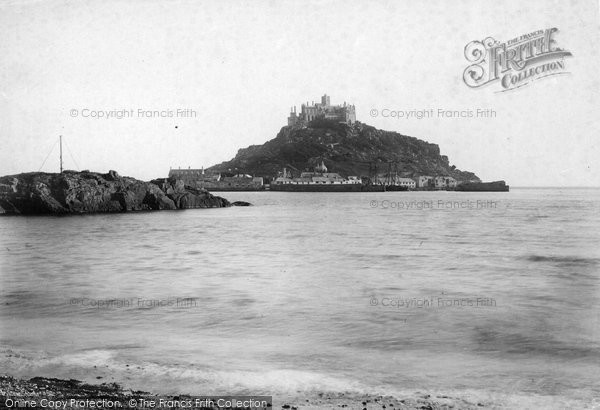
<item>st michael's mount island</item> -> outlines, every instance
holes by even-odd
[[[509,187],[504,181],[482,182],[474,173],[457,169],[455,165],[450,165],[448,157],[440,154],[439,146],[422,140],[395,132],[380,130],[356,120],[355,106],[347,103],[332,105],[328,95],[323,95],[320,102],[302,103],[299,113],[296,106],[291,108],[287,123],[274,138],[261,145],[254,145],[240,150],[232,160],[206,168],[171,168],[168,177],[184,181],[186,186],[214,191],[267,191],[314,192],[349,192],[429,190],[480,191],[508,191]]]

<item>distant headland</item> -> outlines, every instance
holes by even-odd
[[[169,177],[183,180],[188,185],[215,191],[244,190],[329,191],[432,190],[448,190],[507,191],[508,187],[503,181],[484,183],[472,172],[459,170],[455,165],[451,165],[447,156],[441,155],[439,146],[422,140],[395,132],[380,130],[356,120],[356,106],[347,103],[332,105],[330,96],[324,94],[320,103],[302,104],[299,114],[295,106],[291,108],[287,123],[274,138],[261,145],[255,145],[239,150],[234,159],[206,168],[170,168]]]
[[[322,95],[320,103],[302,104],[300,113],[292,106],[287,121],[288,125],[281,128],[276,137],[263,144],[240,149],[233,159],[208,168],[170,169],[168,177],[145,182],[128,177],[123,177],[114,171],[104,174],[87,171],[62,171],[62,136],[61,140],[61,172],[56,174],[35,172],[0,177],[0,214],[75,214],[173,209],[225,207],[232,205],[225,199],[213,195],[208,191],[260,191],[265,190],[311,192],[369,192],[421,190],[492,191],[508,191],[509,187],[502,181],[484,183],[472,172],[459,170],[455,165],[451,165],[447,156],[441,154],[438,145],[395,132],[380,130],[356,120],[355,106],[347,103],[332,105],[329,95]]]

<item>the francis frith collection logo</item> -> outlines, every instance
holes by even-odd
[[[472,88],[478,88],[492,83],[499,82],[501,87],[500,91],[506,91],[519,88],[545,77],[569,73],[565,69],[565,57],[573,56],[570,52],[558,47],[554,38],[558,28],[543,29],[519,36],[505,42],[500,42],[490,37],[480,41],[472,41],[465,46],[464,53],[465,57],[471,64],[464,70],[463,79],[466,85]]]

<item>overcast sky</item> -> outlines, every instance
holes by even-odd
[[[272,139],[286,122],[290,106],[318,100],[323,93],[330,94],[332,103],[355,103],[358,120],[382,129],[393,130],[437,144],[459,169],[473,171],[484,180],[505,179],[511,186],[600,186],[600,127],[599,24],[598,1],[402,1],[152,1],[16,1],[0,2],[0,175],[38,170],[61,133],[65,139],[65,167],[71,169],[110,170],[142,179],[166,176],[171,166],[199,168],[231,159],[240,148]],[[464,55],[465,44],[491,36],[502,42],[527,33],[553,27],[560,29],[554,36],[558,46],[574,54],[565,60],[566,75],[551,76],[503,94],[499,84],[472,90],[463,83],[463,71],[469,64]],[[446,118],[400,119],[371,116],[371,110],[475,110],[479,108],[495,109],[496,118]],[[84,118],[95,111],[134,110],[133,118]],[[139,110],[174,111],[174,118],[138,118]],[[58,151],[56,147],[41,170],[58,172]],[[196,110],[197,118],[176,118],[176,109]]]

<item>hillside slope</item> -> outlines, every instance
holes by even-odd
[[[337,172],[343,175],[370,176],[376,168],[378,173],[387,172],[390,167],[397,167],[401,175],[409,177],[419,175],[449,175],[460,181],[480,181],[473,172],[461,171],[449,163],[448,158],[440,154],[439,146],[428,142],[394,132],[380,130],[360,122],[350,125],[323,120],[314,120],[307,126],[298,125],[283,127],[275,138],[262,145],[255,145],[239,150],[234,159],[209,167],[209,170],[225,172],[241,172],[257,176],[274,176],[285,167],[299,171],[310,170],[323,160],[330,172]]]

